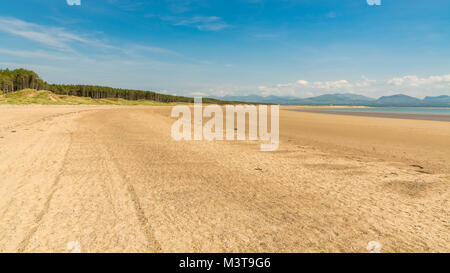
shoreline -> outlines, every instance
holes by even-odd
[[[398,113],[376,112],[361,112],[345,111],[323,110],[302,109],[296,108],[298,109],[285,109],[291,111],[296,111],[312,113],[327,114],[339,115],[354,116],[362,116],[371,117],[388,118],[401,119],[424,120],[437,121],[450,122],[450,115],[440,114],[425,114],[403,113]]]

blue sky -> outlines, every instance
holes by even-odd
[[[381,5],[368,5],[366,0],[220,0],[156,0],[140,1],[118,0],[0,0],[0,68],[22,67],[35,70],[47,81],[53,83],[93,84],[158,91],[170,94],[214,96],[255,94],[306,97],[328,93],[349,92],[375,97],[400,93],[421,97],[428,95],[450,94],[450,0],[421,1],[417,0],[381,0]]]

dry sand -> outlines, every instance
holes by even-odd
[[[68,252],[67,244],[72,241],[79,242],[82,252],[315,252],[367,252],[367,242],[376,241],[382,245],[381,252],[450,252],[450,126],[448,122],[392,119],[280,111],[280,149],[275,152],[261,152],[257,142],[174,142],[170,136],[171,120],[168,107],[32,106],[0,106],[0,252]]]

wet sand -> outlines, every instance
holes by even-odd
[[[173,141],[169,134],[174,120],[170,116],[171,107],[31,106],[0,106],[0,252],[69,252],[68,243],[79,242],[81,252],[368,252],[367,246],[372,240],[381,243],[381,252],[450,252],[450,126],[445,122],[320,114],[280,110],[280,149],[274,152],[261,152],[259,143],[254,141]]]
[[[315,113],[330,114],[339,115],[362,116],[373,117],[390,118],[403,119],[424,120],[443,121],[450,122],[450,115],[440,114],[426,114],[404,113],[399,113],[377,112],[368,112],[360,111],[362,112],[352,111],[342,111],[317,109],[303,109],[300,108],[296,109],[289,109],[295,111],[310,112]]]

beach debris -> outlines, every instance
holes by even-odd
[[[253,170],[262,171],[262,169],[258,167]]]

